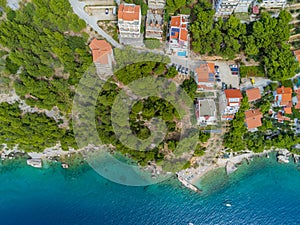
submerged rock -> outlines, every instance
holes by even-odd
[[[27,161],[27,165],[29,165],[36,168],[42,168],[42,160],[39,158],[31,158],[33,159],[28,159]]]
[[[237,168],[235,164],[233,162],[229,161],[226,163],[226,165],[225,169],[227,174],[230,174],[237,170]]]

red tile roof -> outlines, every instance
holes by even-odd
[[[248,101],[251,102],[257,100],[261,98],[261,96],[259,88],[253,88],[245,91],[247,92],[246,93],[248,97]]]
[[[261,120],[262,116],[262,114],[259,109],[254,109],[256,110],[249,110],[245,112],[245,121],[248,128],[249,129],[253,129],[261,126],[262,124]]]
[[[277,88],[277,91],[276,89],[277,94],[291,94],[292,92],[292,88],[288,87],[280,86],[282,87]]]
[[[118,13],[118,18],[119,20],[130,21],[139,20],[140,18],[140,6],[138,5],[128,5],[122,4],[119,6]]]
[[[171,19],[171,21],[170,25],[174,27],[180,27],[181,21],[181,16],[172,16]]]
[[[196,73],[197,73],[198,81],[199,82],[203,82],[214,83],[214,81],[210,81],[209,78],[209,74],[213,74],[213,76],[215,72],[214,69],[214,64],[212,63],[207,63],[203,64],[199,64],[201,65],[195,69]]]
[[[292,102],[292,88],[288,87],[285,87],[284,86],[277,88],[276,92],[278,94],[276,95],[280,95],[282,96],[281,99],[280,105],[288,105],[291,100]]]
[[[277,117],[278,121],[281,122],[285,121],[289,121],[292,120],[288,117],[283,116],[282,112],[278,112]]]
[[[295,51],[294,50],[294,54],[298,61],[299,63],[300,61],[300,49],[299,49]]]
[[[285,115],[286,114],[292,114],[292,108],[291,107],[288,107],[284,108]]]
[[[241,91],[238,89],[226,89],[224,92],[227,99],[232,98],[237,98],[241,99],[243,98],[242,95]]]
[[[297,92],[297,104],[295,105],[295,109],[300,109],[300,92]]]
[[[259,14],[259,7],[257,6],[253,6],[252,9],[253,14]]]
[[[187,41],[188,39],[188,31],[185,29],[180,29],[180,36],[179,40]]]
[[[110,44],[105,40],[101,40],[93,39],[90,44],[89,46],[92,51],[93,58],[93,62],[97,62],[103,64],[108,64],[108,54],[110,54],[112,53],[112,49]]]

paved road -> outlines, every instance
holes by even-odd
[[[94,16],[90,16],[84,11],[85,3],[77,0],[69,0],[74,12],[89,25],[102,36],[115,47],[120,48],[124,47],[117,42],[109,35],[100,28],[97,24],[98,19]]]

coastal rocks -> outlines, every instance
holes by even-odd
[[[289,163],[290,152],[288,150],[284,149],[280,150],[279,149],[277,156],[277,161],[281,163]]]
[[[27,165],[29,165],[36,168],[42,168],[42,160],[39,158],[32,158],[27,160]]]
[[[177,173],[176,173],[178,180],[186,187],[196,192],[200,192],[199,193],[202,191],[200,190],[195,186],[186,180],[180,173],[181,172],[183,171],[181,171]]]
[[[67,163],[63,163],[61,164],[62,168],[67,169],[69,168],[69,165]]]
[[[230,174],[236,171],[237,169],[236,165],[232,162],[231,161],[227,161],[225,169],[226,170],[226,174]]]

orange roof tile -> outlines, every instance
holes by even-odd
[[[223,92],[225,93],[227,99],[232,98],[237,98],[242,99],[242,94],[240,90],[238,89],[227,89]]]
[[[278,112],[277,117],[278,120],[281,121],[285,121],[283,120],[287,121],[290,121],[290,118],[288,117],[283,116],[282,112]]]
[[[108,64],[108,54],[110,54],[112,53],[112,49],[110,44],[105,40],[101,40],[93,39],[90,44],[89,47],[91,48],[93,57],[93,62],[98,62],[102,64]]]
[[[180,29],[180,38],[178,39],[185,41],[189,40],[188,39],[188,31],[185,29]]]
[[[174,35],[171,36],[172,39],[178,39],[179,35],[179,32],[174,32]]]
[[[215,73],[215,67],[214,69],[215,65],[214,63],[207,63],[208,66],[211,73]]]
[[[257,100],[261,98],[261,96],[259,88],[253,88],[245,91],[247,92],[246,93],[248,97],[248,101],[251,102]]]
[[[209,79],[209,75],[210,73],[214,73],[214,69],[212,72],[211,70],[211,66],[209,64],[205,63],[206,64],[200,64],[200,66],[195,69],[196,73],[197,73],[198,81],[199,82],[205,82],[214,83],[214,81],[210,81]]]
[[[284,108],[285,115],[286,114],[292,114],[292,108],[291,107],[288,107]]]
[[[139,20],[140,18],[140,6],[138,5],[126,5],[122,4],[119,6],[118,13],[118,19],[121,20],[130,21]]]
[[[291,94],[292,92],[292,88],[288,87],[280,86],[282,87],[277,88],[277,91],[276,89],[277,94]]]
[[[254,109],[256,110],[249,110],[245,112],[245,121],[247,125],[248,129],[253,129],[261,126],[262,124],[261,120],[262,116],[262,114],[259,109]]]
[[[295,51],[294,50],[294,54],[299,62],[300,62],[300,49],[299,49]]]
[[[180,27],[181,21],[181,16],[172,16],[170,25],[176,27]]]

